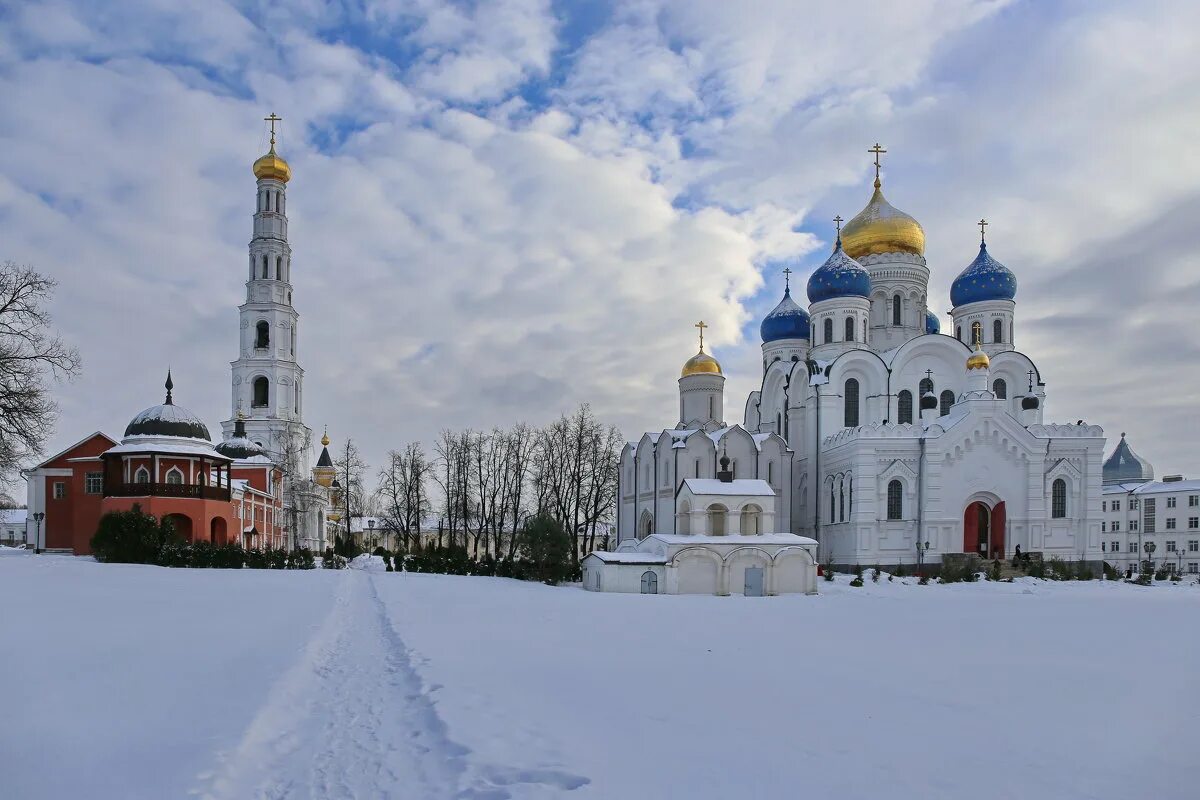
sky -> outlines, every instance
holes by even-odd
[[[948,330],[949,283],[977,254],[979,218],[987,217],[989,252],[1017,275],[1016,346],[1035,360],[1048,384],[1047,421],[1100,423],[1114,444],[1121,431],[1160,474],[1200,474],[1200,314],[1200,145],[1200,3],[912,0],[902,3],[692,0],[567,1],[303,0],[286,4],[216,0],[135,0],[107,3],[26,0],[0,4],[0,258],[28,264],[59,280],[54,323],[83,356],[83,374],[55,389],[62,413],[50,453],[98,429],[118,437],[133,414],[161,401],[166,370],[173,369],[176,401],[204,417],[215,437],[232,412],[229,362],[235,358],[256,187],[249,165],[267,149],[266,114],[280,114],[279,151],[293,167],[287,202],[307,424],[341,442],[352,436],[373,468],[410,440],[431,442],[439,429],[546,422],[584,402],[630,438],[676,421],[678,368],[696,351],[696,320],[708,322],[707,340],[724,367],[730,422],[761,379],[758,324],[782,296],[784,266],[802,284],[829,252],[833,216],[854,217],[870,196],[873,143],[885,146],[883,179],[889,201],[919,219],[926,232],[932,306]]]

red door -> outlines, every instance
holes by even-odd
[[[991,512],[991,558],[1002,560],[1006,557],[1005,529],[1006,519],[1005,504],[1002,500]]]
[[[977,503],[972,503],[967,506],[964,512],[963,528],[964,533],[962,553],[978,553],[978,514]]]

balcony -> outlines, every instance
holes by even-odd
[[[116,484],[105,484],[104,495],[111,497],[141,497],[146,496],[214,500],[227,502],[231,500],[231,492],[229,488],[179,483],[120,483]]]

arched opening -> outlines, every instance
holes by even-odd
[[[913,421],[913,402],[912,393],[907,390],[901,390],[898,396],[898,422],[902,424],[911,424]]]
[[[676,517],[676,533],[683,535],[691,535],[691,511],[690,504],[685,500],[679,506]]]
[[[142,466],[136,470],[134,480],[135,483],[142,484],[150,483],[150,472],[146,467]]]
[[[934,383],[930,378],[926,377],[919,382],[919,396],[923,397],[926,393],[930,393],[934,391]]]
[[[193,539],[193,526],[191,518],[183,514],[174,513],[163,516],[163,521],[171,523],[174,535],[178,538],[190,543]]]
[[[265,377],[261,376],[254,379],[253,384],[253,390],[252,407],[265,407],[269,405],[269,380]]]
[[[992,391],[997,399],[1007,399],[1007,388],[1005,380],[1001,379],[996,379],[993,383]]]
[[[177,467],[173,467],[166,472],[165,483],[173,485],[179,485],[183,484],[184,480],[183,472]]]
[[[901,296],[897,294],[893,297],[892,308],[892,326],[901,326]]]
[[[956,326],[956,331],[955,335],[957,340],[962,341],[962,330],[961,326]]]
[[[844,321],[844,341],[855,341],[855,328],[854,319],[848,316]]]
[[[275,276],[277,280],[283,280],[283,274],[282,257],[277,255],[276,260],[276,272]]]
[[[1066,480],[1059,478],[1052,483],[1052,496],[1051,500],[1052,514],[1052,518],[1065,518],[1067,515],[1067,489]]]
[[[214,544],[218,544],[223,545],[227,543],[227,525],[226,520],[222,517],[215,517],[211,520],[210,529],[210,541]]]
[[[740,531],[742,535],[760,535],[763,533],[762,526],[762,510],[758,505],[750,504],[743,508],[740,515]]]
[[[903,489],[901,481],[897,479],[893,479],[888,483],[887,490],[887,520],[901,520],[903,517]]]
[[[844,427],[857,427],[859,424],[859,381],[853,377],[846,380],[844,387]]]
[[[1003,340],[1003,326],[1002,321],[997,319],[993,324],[993,343],[1001,343]]]
[[[258,349],[265,349],[269,347],[270,339],[270,326],[266,320],[257,322],[256,327],[256,332],[255,347]]]
[[[657,573],[652,570],[646,570],[641,577],[641,593],[648,594],[658,594],[658,578]]]
[[[989,508],[987,504],[981,501],[976,501],[969,504],[964,511],[964,535],[963,552],[976,554],[987,559],[1003,559],[1005,555],[1005,504],[999,501],[994,508]]]
[[[943,390],[940,396],[940,415],[945,416],[949,414],[955,400],[954,392],[948,389],[947,390]]]
[[[264,254],[261,261],[261,272],[260,276],[263,280],[268,278],[268,256]]]
[[[649,511],[643,511],[639,524],[638,531],[638,539],[644,539],[654,532],[654,526],[653,517]]]
[[[728,511],[725,506],[718,504],[714,504],[708,507],[707,511],[709,536],[725,536],[727,531],[727,517]]]
[[[824,343],[833,343],[833,322],[832,318],[826,318],[823,323]]]

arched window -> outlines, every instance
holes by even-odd
[[[255,347],[259,349],[264,349],[269,347],[270,341],[270,327],[268,321],[259,321],[256,325],[256,336]]]
[[[892,325],[897,326],[901,325],[901,296],[897,294],[893,297],[892,304]]]
[[[934,383],[930,378],[926,377],[919,382],[919,396],[923,397],[926,393],[934,392]]]
[[[912,393],[907,390],[902,390],[898,396],[898,422],[902,424],[911,424],[913,421],[913,402]]]
[[[838,499],[838,516],[840,523],[845,521],[845,485],[844,481],[839,484]]]
[[[859,382],[854,378],[850,378],[846,380],[844,390],[844,427],[857,427],[859,424]]]
[[[1066,511],[1067,501],[1067,487],[1064,479],[1060,478],[1054,481],[1052,485],[1052,518],[1065,518],[1067,515]]]
[[[1001,343],[1003,340],[1003,325],[1001,320],[998,319],[993,322],[993,343]]]
[[[830,482],[829,507],[829,521],[832,525],[836,520],[835,513],[836,512],[835,503],[835,493],[832,479]]]
[[[997,399],[1007,399],[1007,391],[1006,382],[1002,379],[996,379],[993,383],[992,390]]]
[[[134,479],[135,483],[143,484],[150,483],[150,473],[146,467],[142,466],[136,470]]]
[[[832,318],[826,318],[823,323],[824,341],[825,343],[829,343],[833,342],[833,323]]]
[[[253,383],[253,392],[252,405],[255,407],[265,407],[269,405],[269,382],[267,378],[261,376],[256,378]]]
[[[726,529],[727,509],[723,506],[719,504],[714,504],[707,509],[709,524],[709,535],[716,536],[722,536],[726,535]]]
[[[948,390],[943,390],[940,396],[940,415],[944,416],[949,414],[951,407],[954,403],[955,399],[955,395],[951,390],[947,389]]]
[[[862,341],[867,343],[868,339],[868,322],[864,318],[862,325],[863,330],[862,333]]]
[[[847,317],[844,321],[845,334],[844,339],[846,341],[854,341],[855,337],[855,327],[853,318]]]
[[[268,256],[264,254],[262,257],[261,268],[261,273],[260,277],[263,279],[268,279]]]
[[[971,323],[971,335],[972,337],[971,344],[979,343],[982,344],[982,324],[978,320]]]
[[[761,526],[761,507],[752,504],[747,506],[742,509],[740,517],[740,533],[743,535],[759,535],[763,533]]]
[[[903,511],[902,484],[898,479],[893,479],[888,483],[887,492],[887,520],[901,520]]]
[[[690,504],[685,500],[680,503],[677,513],[676,524],[676,533],[682,535],[691,535],[691,513]]]
[[[275,278],[278,280],[283,280],[283,261],[281,256],[276,256],[276,271]]]
[[[166,484],[178,485],[183,483],[183,472],[176,467],[172,467],[166,474]]]
[[[962,341],[962,331],[961,326],[956,326],[956,338],[960,341]]]

